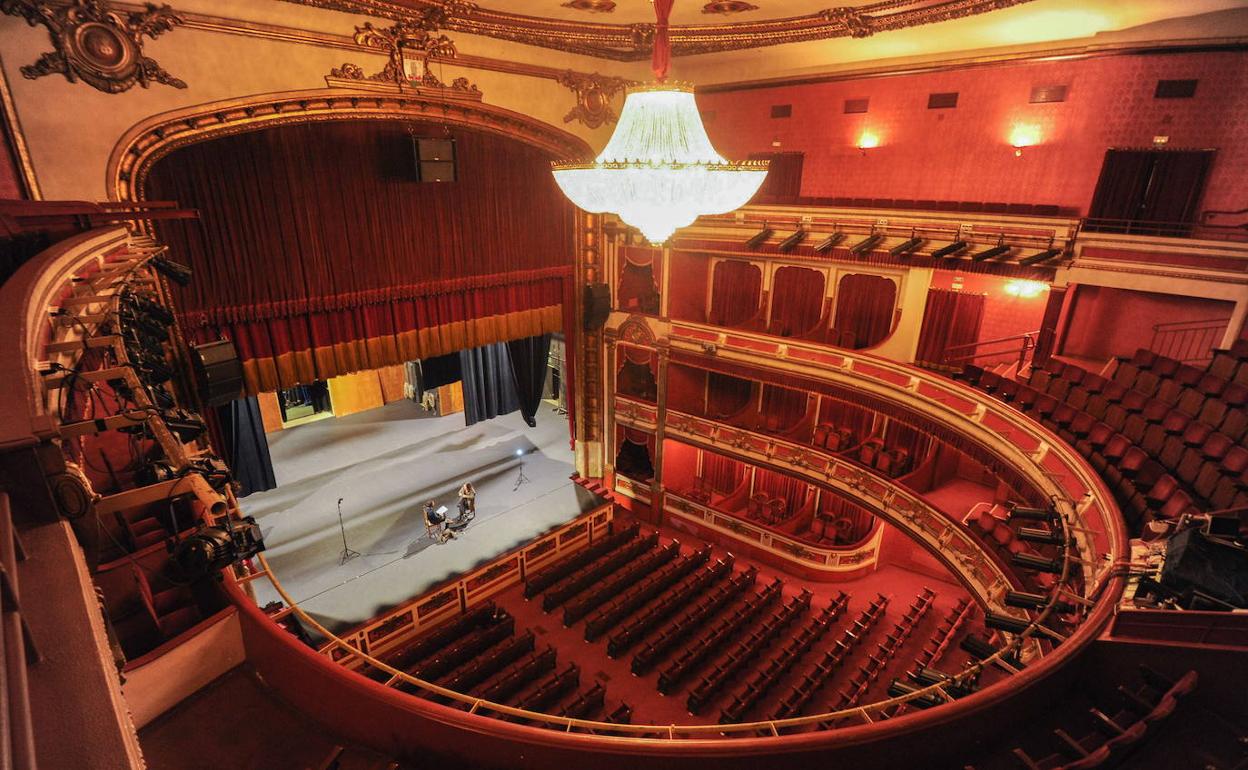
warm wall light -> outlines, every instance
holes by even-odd
[[[857,147],[865,156],[866,150],[876,148],[880,145],[880,140],[878,135],[870,131],[865,131],[859,136]]]
[[[1015,149],[1015,155],[1021,158],[1023,148],[1033,146],[1040,143],[1040,132],[1038,126],[1023,124],[1015,124],[1010,134],[1009,142]]]
[[[1005,293],[1009,295],[1025,299],[1035,298],[1041,294],[1049,288],[1048,284],[1040,281],[1017,279],[1008,281],[1004,288]]]

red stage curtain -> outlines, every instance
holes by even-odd
[[[617,347],[619,363],[617,367],[616,384],[617,392],[651,401],[657,400],[657,363],[653,351],[622,344]]]
[[[619,427],[617,433],[616,469],[627,477],[639,480],[647,480],[653,478],[654,474],[653,460],[655,456],[656,442],[654,435],[635,429]]]
[[[620,272],[617,290],[617,307],[622,310],[656,315],[660,309],[659,281],[656,274],[654,257],[657,250],[649,248],[625,246],[620,248]]]
[[[750,381],[712,372],[707,375],[708,388],[707,405],[707,412],[709,416],[719,418],[732,416],[748,406],[752,392],[752,385]]]
[[[744,476],[745,468],[743,463],[734,459],[710,452],[703,451],[701,478],[710,489],[721,494],[729,494],[739,486]]]
[[[727,260],[716,264],[713,275],[711,305],[708,315],[708,324],[723,326],[737,326],[756,317],[758,313],[762,283],[761,270],[756,266],[743,261]]]
[[[897,288],[894,282],[881,276],[864,274],[850,274],[843,277],[839,283],[836,298],[836,309],[833,326],[838,332],[852,334],[852,342],[847,336],[843,342],[853,349],[867,348],[878,344],[888,337],[893,327]]]
[[[948,348],[971,343],[978,339],[984,311],[984,295],[944,289],[931,288],[928,293],[927,303],[921,327],[915,359],[916,364],[934,367],[949,366],[945,359],[945,352]],[[960,354],[969,354],[971,350],[962,350]]]
[[[806,414],[809,395],[805,392],[768,384],[763,384],[761,399],[762,403],[761,416],[765,429],[774,432],[784,432],[794,427]]]
[[[770,334],[787,337],[804,337],[815,331],[822,317],[824,301],[825,278],[821,272],[807,268],[787,266],[777,269],[773,280],[771,318],[768,330]]]
[[[575,252],[575,214],[549,175],[549,157],[537,149],[497,135],[455,129],[459,182],[425,185],[414,180],[412,142],[405,122],[339,121],[265,129],[180,148],[153,166],[145,191],[152,199],[170,199],[201,211],[200,226],[173,223],[159,228],[174,257],[195,271],[190,286],[173,290],[191,336],[231,335],[247,360],[248,389],[262,390],[561,329],[560,306]],[[442,127],[416,124],[417,133],[438,134]]]

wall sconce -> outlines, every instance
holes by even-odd
[[[1015,279],[1006,283],[1004,290],[1006,294],[1023,299],[1031,299],[1039,296],[1049,288],[1049,284],[1039,281],[1019,279]]]
[[[880,140],[877,134],[869,131],[864,131],[860,136],[858,140],[857,147],[865,157],[867,149],[877,148],[880,144]]]
[[[1033,125],[1017,124],[1013,127],[1009,139],[1009,144],[1015,148],[1015,157],[1021,157],[1023,153],[1023,148],[1033,146],[1040,143],[1040,132],[1038,127]]]

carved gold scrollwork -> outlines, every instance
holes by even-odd
[[[105,0],[75,0],[68,4],[54,3],[43,0],[0,0],[0,13],[24,18],[31,26],[42,25],[47,28],[55,50],[43,54],[35,63],[21,67],[22,73],[28,80],[59,73],[71,82],[82,81],[105,93],[121,93],[137,84],[144,88],[155,82],[181,89],[187,87],[186,83],[168,73],[152,58],[142,55],[142,37],[155,38],[184,22],[168,5],[159,6],[147,2],[143,10],[130,12],[112,9]]]
[[[329,78],[333,79],[392,83],[400,87],[411,86],[457,91],[479,96],[480,90],[465,78],[457,78],[448,86],[430,70],[429,62],[435,59],[454,59],[457,55],[455,44],[447,36],[433,34],[446,17],[447,10],[443,8],[429,8],[408,20],[399,22],[389,27],[379,28],[368,22],[355,28],[353,39],[357,45],[378,50],[386,54],[388,61],[383,70],[368,76],[361,66],[348,62],[330,71]],[[410,78],[405,68],[405,60],[408,56],[419,62],[419,73]]]
[[[597,128],[605,123],[615,123],[619,117],[611,105],[611,100],[628,86],[629,81],[621,78],[596,74],[587,74],[568,70],[558,76],[557,83],[574,91],[577,100],[576,104],[563,118],[565,123],[576,120],[591,128]]]
[[[850,36],[857,38],[862,38],[870,36],[874,33],[873,18],[852,7],[839,7],[822,10],[819,14],[827,23],[840,25],[846,29]]]

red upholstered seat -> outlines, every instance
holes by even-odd
[[[1186,514],[1194,514],[1199,512],[1188,494],[1180,490],[1174,493],[1159,510],[1157,514],[1158,518],[1169,520],[1175,520]]]
[[[1165,474],[1149,489],[1145,496],[1151,507],[1159,508],[1163,504],[1176,492],[1180,490],[1181,486],[1177,480],[1169,474]]]
[[[1200,392],[1207,396],[1218,396],[1222,394],[1228,386],[1228,380],[1211,374],[1204,374],[1197,382],[1195,386]]]
[[[1152,351],[1146,348],[1138,348],[1135,353],[1129,361],[1134,367],[1142,369],[1148,369],[1152,367],[1158,359],[1158,355]]]

